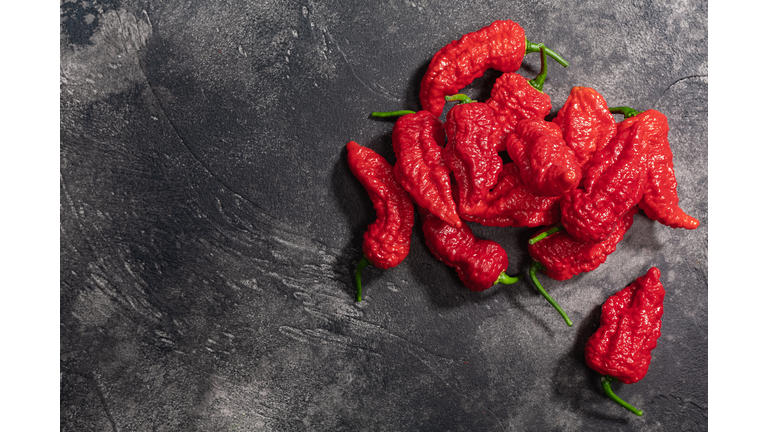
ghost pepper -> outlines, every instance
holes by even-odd
[[[601,375],[602,387],[611,399],[639,416],[643,413],[617,397],[610,388],[610,382],[616,380],[629,385],[645,378],[652,358],[651,351],[656,348],[661,328],[665,291],[660,279],[660,270],[652,266],[645,275],[637,278],[633,283],[607,299],[603,305],[599,329],[588,339],[585,349],[586,364]]]
[[[562,132],[557,124],[548,122],[541,118],[535,117],[521,120],[517,124],[514,134],[510,134],[506,141],[507,152],[519,169],[523,181],[535,195],[549,197],[557,197],[576,187],[581,180],[582,172],[574,151],[568,146],[563,138]]]
[[[630,108],[624,107],[610,108],[611,112],[623,114],[626,118],[616,126],[618,132],[628,129],[635,123],[643,123],[647,126],[646,133],[649,142],[648,179],[639,205],[648,217],[672,228],[696,229],[699,225],[699,221],[686,213],[679,207],[679,198],[677,192],[677,183],[673,163],[673,156],[668,139],[669,128],[666,116],[656,110],[650,109],[641,113]]]
[[[542,51],[567,68],[568,63],[559,55],[542,44],[533,44],[526,40],[524,29],[518,24],[510,20],[498,20],[476,31],[465,34],[458,40],[453,41],[439,50],[433,57],[421,81],[419,96],[422,108],[437,116],[441,116],[445,103],[445,96],[454,94],[483,74],[487,69],[492,68],[502,72],[514,72],[520,68],[524,56],[529,53]]]
[[[438,118],[425,110],[410,114],[405,114],[396,121],[392,134],[392,141],[396,159],[394,170],[396,180],[410,195],[418,206],[423,207],[444,221],[456,227],[461,226],[461,221],[457,213],[451,190],[450,170],[443,160],[442,152],[445,141],[445,132]]]
[[[377,218],[368,228],[363,237],[363,257],[357,267],[355,275],[357,290],[357,301],[361,301],[362,293],[361,272],[369,263],[382,270],[397,266],[409,253],[412,230],[414,223],[414,208],[409,195],[396,181],[392,166],[382,157],[372,150],[361,146],[351,140],[346,146],[348,153],[348,163],[353,174],[362,184],[373,203]]]
[[[604,98],[595,90],[588,87],[579,86],[572,88],[566,102],[552,121],[561,128],[566,144],[574,151],[580,167],[584,169],[590,161],[595,153],[604,149],[616,134],[616,123]]]

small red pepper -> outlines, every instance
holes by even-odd
[[[508,265],[508,257],[506,251],[496,242],[476,238],[468,225],[464,224],[458,228],[451,226],[424,209],[419,207],[426,244],[433,255],[440,261],[456,270],[460,279],[466,287],[473,291],[483,291],[498,283],[507,284],[517,283],[518,278],[508,276],[505,272]]]
[[[443,160],[442,152],[445,141],[445,132],[438,118],[426,111],[421,111],[411,114],[405,114],[396,121],[392,134],[393,148],[397,159],[394,165],[394,174],[398,182],[411,196],[417,205],[425,208],[450,225],[459,227],[462,223],[457,213],[451,190],[450,170]]]
[[[466,100],[456,105],[448,112],[444,126],[447,134],[447,144],[443,151],[443,157],[447,166],[451,169],[458,184],[459,198],[458,202],[459,212],[471,214],[481,210],[476,208],[489,191],[496,183],[502,167],[502,160],[495,148],[495,122],[492,110],[485,103]]]
[[[523,58],[527,53],[543,51],[564,66],[569,64],[556,53],[542,44],[532,44],[526,40],[523,28],[512,20],[498,20],[479,30],[465,34],[459,40],[455,40],[439,50],[433,57],[421,82],[419,96],[422,108],[439,117],[445,104],[445,96],[454,94],[483,74],[487,69],[492,68],[502,72],[514,72],[520,68]]]
[[[386,269],[397,266],[409,253],[414,217],[414,208],[409,195],[396,181],[392,166],[382,157],[372,150],[361,146],[352,140],[346,146],[348,153],[348,163],[353,174],[362,184],[373,202],[377,218],[368,228],[363,237],[363,257],[356,269],[357,301],[362,301],[361,270],[371,263],[379,269]]]
[[[595,154],[584,176],[583,188],[573,189],[563,195],[561,203],[561,222],[566,231],[576,240],[583,243],[600,243],[612,233],[618,220],[641,200],[647,179],[648,140],[644,123],[638,123],[620,133],[601,151]]]
[[[595,153],[606,147],[616,134],[616,123],[603,96],[593,89],[588,87],[579,86],[571,89],[569,96],[557,115],[552,121],[561,128],[565,141],[570,148],[574,150],[580,166],[583,170],[590,161]]]
[[[639,204],[641,208],[649,218],[672,228],[696,229],[699,225],[699,221],[686,213],[679,207],[679,198],[677,192],[677,183],[673,163],[673,156],[668,139],[669,128],[666,116],[656,110],[650,109],[641,113],[630,108],[624,107],[610,108],[611,112],[624,114],[626,119],[618,124],[616,131],[620,132],[639,122],[647,124],[647,135],[649,139],[648,181],[645,188],[642,199]]]
[[[637,278],[633,283],[607,299],[603,305],[599,329],[588,339],[585,349],[586,362],[589,367],[602,375],[602,387],[611,399],[639,416],[643,413],[617,397],[610,388],[610,382],[616,380],[628,384],[635,383],[645,377],[652,358],[651,352],[657,345],[657,341],[660,336],[665,291],[660,279],[660,270],[652,266],[645,275]]]
[[[568,146],[563,138],[562,132],[557,124],[548,122],[541,118],[533,118],[520,120],[517,124],[514,134],[509,134],[506,143],[507,152],[511,158],[520,169],[521,178],[536,196],[557,197],[576,187],[581,180],[582,172],[574,151]]]
[[[497,184],[486,195],[473,214],[469,214],[460,212],[460,217],[465,220],[478,223],[486,226],[509,227],[533,227],[556,224],[560,221],[560,197],[542,197],[533,194],[528,186],[523,183],[518,167],[511,162],[503,165]]]

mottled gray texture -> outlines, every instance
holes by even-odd
[[[403,430],[470,431],[516,430],[605,431],[706,430],[708,408],[707,379],[708,204],[707,197],[707,3],[700,1],[570,2],[321,1],[204,2],[118,0],[107,2],[61,2],[61,431]],[[572,62],[567,70],[553,63],[546,89],[557,111],[574,85],[594,86],[611,104],[656,109],[668,115],[682,207],[702,221],[696,231],[672,230],[639,214],[623,242],[603,266],[565,282],[541,279],[575,322],[570,329],[524,278],[519,284],[476,293],[464,289],[453,271],[431,257],[416,229],[410,254],[401,265],[388,271],[366,268],[364,302],[354,303],[352,273],[361,253],[362,233],[375,216],[368,197],[347,168],[344,144],[353,139],[392,160],[391,121],[371,120],[367,114],[376,110],[418,109],[418,84],[433,53],[451,40],[497,19],[513,19],[523,25],[530,40],[546,43]],[[647,377],[637,384],[613,386],[619,395],[647,412],[639,419],[609,401],[599,388],[599,379],[583,362],[583,345],[598,325],[600,303],[655,264],[667,289],[662,335]],[[529,261],[524,245],[531,229],[473,227],[478,235],[498,241],[509,252],[511,275],[525,271]],[[531,78],[539,67],[536,56],[526,57],[521,73]],[[466,91],[486,95],[492,72]]]

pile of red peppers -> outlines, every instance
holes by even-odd
[[[680,209],[666,117],[654,109],[640,112],[626,106],[611,107],[595,89],[580,86],[572,88],[570,95],[551,121],[546,119],[552,108],[550,98],[543,90],[550,57],[566,68],[570,64],[548,46],[529,42],[520,24],[502,19],[449,43],[435,54],[421,82],[419,95],[422,111],[374,112],[373,117],[397,117],[391,137],[396,160],[393,166],[375,152],[352,141],[347,144],[349,166],[372,200],[377,217],[364,234],[361,260],[355,273],[357,301],[362,299],[362,270],[370,264],[382,270],[396,266],[407,256],[417,212],[428,250],[440,261],[456,270],[462,283],[472,291],[483,291],[497,284],[515,284],[521,277],[507,275],[508,257],[502,246],[492,240],[476,238],[467,222],[496,227],[538,227],[528,243],[531,260],[528,275],[535,287],[571,327],[571,319],[537,280],[539,271],[560,282],[597,268],[614,252],[640,210],[647,217],[672,228],[696,229],[700,222]],[[609,298],[603,306],[600,327],[586,344],[586,364],[600,374],[603,390],[617,403],[638,415],[643,414],[611,392],[610,382],[634,383],[645,377],[660,332],[664,293],[659,269],[652,267],[647,274]],[[487,101],[476,101],[458,92],[489,69],[500,71]],[[542,71],[531,80],[516,73],[528,53],[540,53]],[[449,103],[444,123],[439,119]],[[504,163],[503,152],[511,162]]]

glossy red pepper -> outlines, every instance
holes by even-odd
[[[472,101],[468,103],[460,103],[451,108],[447,115],[446,121],[444,125],[447,135],[447,144],[443,151],[443,158],[446,164],[451,170],[457,182],[459,198],[458,202],[459,212],[471,214],[482,209],[477,209],[488,192],[496,183],[502,167],[502,159],[495,150],[496,134],[493,112],[486,104]]]
[[[548,277],[560,281],[566,280],[581,273],[594,270],[602,264],[610,254],[616,250],[617,245],[623,238],[628,229],[633,225],[634,216],[638,211],[638,207],[632,207],[620,220],[615,229],[608,238],[597,244],[589,244],[578,242],[566,232],[556,227],[539,229],[528,244],[528,251],[534,261],[541,264],[540,268]]]
[[[620,133],[601,151],[595,154],[584,176],[583,188],[576,188],[564,194],[561,203],[561,222],[566,231],[578,242],[593,244],[603,242],[614,230],[616,224],[626,212],[638,204],[642,197],[647,181],[648,142],[644,123],[638,123]]]
[[[607,394],[616,402],[638,415],[642,415],[642,411],[638,410],[617,397],[610,389],[610,382],[616,380],[628,384],[634,383],[645,377],[652,359],[651,352],[657,345],[657,341],[660,336],[665,291],[660,279],[660,270],[652,266],[645,275],[638,278],[631,284],[617,293],[609,297],[603,305],[599,328],[588,340],[585,349],[586,365],[603,376],[602,385]]]
[[[620,132],[639,122],[645,124],[649,143],[648,180],[639,205],[648,217],[672,228],[696,229],[699,225],[699,221],[686,213],[679,207],[679,198],[677,192],[677,183],[673,163],[673,156],[668,139],[669,128],[666,116],[655,110],[651,109],[640,113],[630,108],[624,107],[611,108],[613,112],[624,114],[626,119],[618,124],[617,129]]]
[[[458,228],[451,226],[424,209],[419,207],[423,230],[427,247],[436,258],[445,264],[455,269],[460,279],[466,287],[473,291],[483,291],[498,283],[509,284],[517,282],[519,278],[508,276],[505,272],[508,265],[508,257],[506,251],[496,242],[476,238],[468,225],[464,224]]]
[[[362,269],[371,264],[380,269],[386,269],[397,266],[409,253],[414,217],[414,208],[409,195],[396,181],[392,166],[382,157],[372,150],[361,146],[351,140],[346,146],[348,153],[348,163],[353,174],[362,184],[373,202],[377,218],[368,228],[363,237],[363,249],[364,257],[356,269],[357,301],[361,301],[362,291],[360,277]]]
[[[511,162],[503,165],[497,184],[486,195],[475,208],[475,212],[471,214],[460,212],[460,217],[465,220],[488,226],[507,227],[533,227],[556,224],[560,221],[560,197],[542,197],[533,194],[528,186],[523,184],[518,167]]]
[[[591,160],[595,153],[606,147],[616,134],[616,123],[604,98],[595,90],[588,87],[579,86],[571,89],[569,96],[557,115],[552,121],[561,128],[565,142],[574,151],[580,167],[584,169]]]
[[[438,118],[425,110],[410,114],[405,114],[396,121],[392,134],[393,147],[396,157],[394,172],[397,181],[411,196],[417,205],[423,207],[450,225],[459,227],[462,223],[457,213],[451,190],[450,170],[443,160],[442,152],[445,141],[445,132]]]
[[[437,116],[441,116],[445,103],[445,96],[454,94],[483,74],[487,69],[492,68],[502,72],[514,72],[520,68],[523,58],[527,53],[543,51],[565,67],[569,64],[556,53],[542,44],[532,44],[526,40],[524,31],[521,26],[511,20],[498,20],[477,31],[469,33],[441,48],[433,57],[421,82],[419,96],[422,108]]]
[[[495,82],[489,98],[485,103],[493,110],[497,128],[500,132],[496,148],[497,152],[505,151],[507,135],[514,132],[518,122],[523,119],[534,118],[544,119],[549,113],[552,107],[550,97],[543,90],[543,85],[547,75],[547,58],[542,50],[541,57],[541,71],[536,78],[529,80],[515,73],[503,73]]]
[[[559,126],[543,119],[537,117],[520,120],[517,125],[514,134],[510,134],[506,141],[507,152],[519,169],[523,183],[530,187],[532,193],[539,196],[550,197],[557,197],[576,187],[581,180],[582,172],[574,151],[566,144]]]

